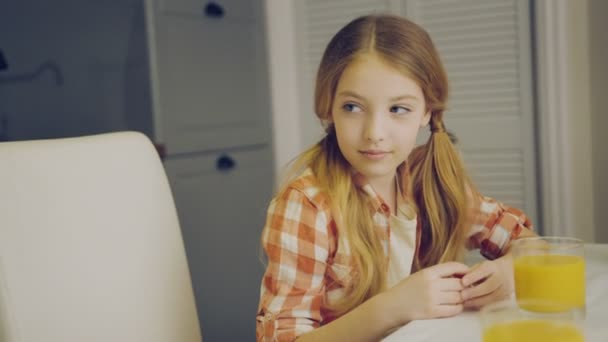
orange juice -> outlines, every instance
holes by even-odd
[[[583,256],[572,255],[540,254],[538,255],[526,255],[517,257],[514,262],[515,287],[517,300],[545,300],[557,304],[551,308],[532,305],[521,306],[528,310],[542,312],[559,311],[577,308],[585,309],[585,262]]]
[[[573,324],[561,322],[554,322],[547,320],[521,320],[495,324],[486,329],[483,334],[483,342],[538,342],[542,341],[561,342],[584,342],[584,337],[581,331]]]

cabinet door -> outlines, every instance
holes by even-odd
[[[244,1],[242,0],[216,0],[212,1],[190,0],[159,0],[159,10],[166,14],[170,14],[189,15],[199,17],[206,12],[206,11],[211,5],[217,14],[218,8],[221,12],[221,17],[229,20],[238,19],[255,19],[257,14],[255,7],[259,5],[259,1],[253,0]]]
[[[273,179],[270,147],[264,147],[259,149],[243,150],[226,153],[234,162],[234,168],[223,172],[217,170],[218,160],[223,154],[203,154],[189,158],[169,158],[165,163],[177,206],[188,258],[204,341],[249,341],[255,336],[255,314],[258,304],[261,279],[264,269],[260,239],[265,219],[266,208],[271,195]]]
[[[158,88],[158,116],[162,125],[162,135],[168,154],[172,154],[260,144],[269,142],[270,130],[269,96],[263,23],[260,1],[227,2],[223,8],[224,13],[222,17],[205,16],[205,3],[201,2],[197,12],[193,1],[182,1],[166,2],[155,11]],[[218,5],[222,6],[223,2],[219,0]]]

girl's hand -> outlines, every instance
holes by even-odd
[[[487,304],[508,298],[514,289],[513,269],[512,258],[510,254],[506,255],[493,261],[485,261],[471,268],[469,272],[461,278],[462,284],[465,288],[462,293],[465,308],[479,309]]]
[[[433,266],[419,271],[411,275],[389,290],[389,301],[394,304],[395,313],[403,317],[402,321],[403,323],[414,320],[435,318],[453,316],[463,311],[463,301],[461,297],[461,292],[463,288],[460,277],[469,271],[469,267],[463,264],[455,262],[450,262]]]

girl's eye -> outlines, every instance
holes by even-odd
[[[343,109],[348,112],[361,112],[362,110],[360,107],[355,104],[349,103],[347,103],[343,105]]]
[[[406,114],[410,112],[411,112],[411,110],[405,107],[399,106],[394,106],[390,108],[390,110],[391,112],[397,114]]]

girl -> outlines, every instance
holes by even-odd
[[[452,316],[469,307],[478,307],[508,296],[513,288],[512,263],[507,252],[510,240],[531,233],[531,224],[522,213],[476,193],[465,173],[461,160],[444,127],[443,114],[447,97],[447,77],[430,37],[422,28],[404,18],[374,15],[355,19],[339,31],[328,44],[318,70],[315,94],[315,111],[326,129],[325,138],[297,158],[292,169],[292,176],[269,205],[262,243],[268,258],[267,269],[262,282],[257,324],[257,340],[302,341],[360,341],[378,340],[394,329],[412,320]],[[488,260],[472,268],[460,263],[465,248],[478,248]],[[419,128],[429,126],[432,133],[426,145],[414,149]]]

